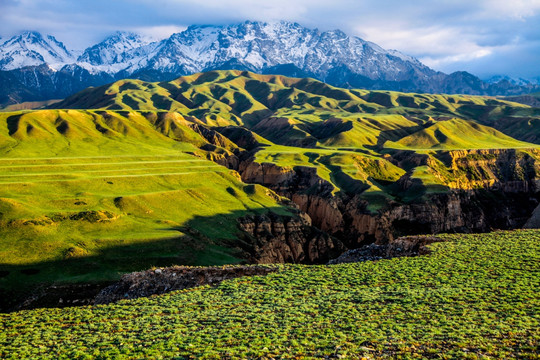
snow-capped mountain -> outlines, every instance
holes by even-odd
[[[79,63],[84,62],[103,70],[105,64],[119,71],[120,64],[128,75],[140,71],[155,70],[166,73],[185,74],[230,66],[260,72],[284,65],[292,65],[303,72],[325,80],[337,69],[366,77],[373,80],[396,81],[410,80],[411,72],[425,77],[436,73],[422,64],[418,60],[394,50],[388,51],[371,42],[367,42],[357,37],[351,37],[338,30],[321,32],[316,29],[308,29],[296,23],[284,22],[271,23],[253,22],[245,22],[227,26],[190,26],[184,31],[150,46],[140,42],[136,36],[116,35],[89,49],[78,59]],[[134,51],[139,44],[139,51]],[[91,70],[86,64],[85,69]]]
[[[0,46],[0,70],[10,70],[22,68],[28,66],[36,66],[46,64],[54,68],[60,68],[64,65],[75,61],[75,57],[73,53],[66,48],[63,43],[56,40],[54,36],[48,35],[44,37],[39,32],[24,32],[22,35],[15,36],[8,40]]]
[[[153,42],[149,39],[137,34],[130,32],[121,32],[119,31],[101,42],[85,50],[82,55],[77,58],[77,64],[86,69],[95,72],[103,71],[109,73],[116,73],[127,68],[136,63],[143,58],[149,56],[154,50],[157,43]]]
[[[296,23],[286,22],[267,23],[247,21],[243,23],[224,26],[191,26],[184,30],[158,42],[152,42],[135,33],[118,32],[99,43],[88,48],[78,57],[50,35],[44,37],[35,32],[29,32],[13,37],[0,46],[0,104],[65,97],[88,86],[95,86],[123,78],[137,78],[149,81],[162,81],[202,71],[220,69],[233,69],[300,77],[313,77],[336,86],[421,92],[481,94],[492,95],[511,95],[540,91],[540,86],[533,83],[515,83],[502,78],[491,83],[485,82],[473,75],[465,72],[457,72],[449,75],[432,70],[414,58],[395,50],[386,50],[375,44],[346,34],[339,30],[327,31],[306,28]]]
[[[497,75],[489,78],[484,81],[491,84],[493,84],[498,83],[502,81],[505,81],[509,83],[514,85],[525,86],[533,84],[539,84],[538,78],[534,79],[526,79],[519,77],[512,77],[505,75]]]

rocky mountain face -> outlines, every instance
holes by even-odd
[[[78,57],[76,65],[96,75],[106,73],[112,76],[116,74],[130,74],[129,69],[141,62],[146,57],[150,57],[158,44],[149,40],[137,34],[129,32],[117,32],[103,41],[87,49]]]
[[[340,240],[334,238],[312,226],[311,218],[301,211],[296,217],[284,217],[273,214],[254,216],[249,216],[239,219],[239,227],[246,236],[245,242],[251,244],[252,263],[324,263],[344,252],[346,248]]]
[[[506,81],[514,85],[521,85],[523,86],[539,84],[540,82],[540,77],[531,79],[526,79],[519,77],[512,77],[505,75],[496,75],[484,80],[486,83],[490,84],[494,84],[498,83],[502,81]]]
[[[30,66],[8,71],[0,71],[0,104],[6,105],[11,104],[15,104],[27,101],[37,101],[53,99],[62,99],[72,94],[82,90],[90,86],[96,86],[114,81],[113,77],[106,73],[93,74],[81,67],[76,65],[66,65],[61,70],[56,70],[45,64],[37,66]]]
[[[479,174],[477,178],[463,178],[447,184],[448,188],[443,192],[433,192],[413,201],[403,202],[390,202],[376,212],[368,210],[368,203],[357,195],[340,193],[333,194],[331,184],[317,176],[315,168],[301,167],[287,168],[268,163],[258,163],[251,158],[229,164],[239,164],[237,168],[244,182],[261,184],[292,200],[301,210],[309,215],[314,226],[336,237],[348,248],[356,248],[373,243],[381,245],[386,244],[401,236],[455,232],[483,232],[495,229],[516,229],[525,225],[540,202],[540,150],[521,152],[513,149],[503,150],[471,150],[449,151],[439,155],[447,161],[450,170],[457,172],[465,170],[469,173]],[[428,167],[432,165],[428,157],[410,152],[392,154],[392,162],[423,164]],[[398,181],[396,190],[402,193],[405,198],[409,192],[417,192],[415,181],[408,181],[406,175]]]
[[[449,75],[432,70],[414,58],[393,50],[386,50],[373,43],[346,34],[339,30],[327,31],[306,28],[296,23],[284,22],[270,23],[248,22],[226,26],[192,26],[159,42],[152,42],[134,33],[117,32],[100,43],[88,48],[78,57],[52,36],[42,36],[38,33],[28,32],[12,38],[0,45],[0,104],[8,104],[17,102],[65,97],[89,86],[101,85],[122,78],[137,78],[150,81],[170,80],[179,76],[208,70],[223,69],[249,70],[255,72],[300,77],[313,77],[333,85],[358,88],[397,90],[436,93],[455,93],[501,95],[511,95],[527,93],[540,89],[539,84],[511,82],[504,78],[497,82],[488,83],[466,72],[453,73]],[[28,74],[36,72],[35,81],[27,81]]]

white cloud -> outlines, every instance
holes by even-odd
[[[480,2],[483,5],[482,14],[488,17],[507,18],[511,18],[524,20],[528,17],[533,16],[540,11],[540,0],[484,0]]]
[[[183,32],[186,28],[185,26],[167,25],[159,26],[138,27],[130,28],[129,30],[139,34],[144,35],[155,41],[161,40],[166,38],[175,33]]]
[[[479,49],[472,52],[464,53],[460,53],[456,55],[441,57],[436,58],[427,56],[418,59],[426,65],[430,67],[438,69],[442,69],[450,66],[455,63],[460,63],[467,62],[479,59],[493,54],[493,51],[489,49]]]

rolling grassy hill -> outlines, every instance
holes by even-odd
[[[266,359],[366,358],[389,359],[405,358],[480,359],[537,359],[540,336],[539,309],[540,234],[538,230],[465,235],[444,235],[445,242],[430,245],[433,253],[423,256],[327,266],[281,265],[271,274],[224,281],[218,285],[186,289],[159,296],[121,301],[116,304],[58,309],[40,309],[0,315],[3,329],[0,333],[0,357],[7,359],[32,358],[56,359],[109,358],[125,359],[140,358],[218,359],[229,358]]]
[[[443,151],[481,149],[517,149],[536,148],[540,142],[540,110],[525,105],[488,97],[457,95],[412,94],[387,91],[372,91],[336,88],[313,79],[303,79],[236,71],[212,71],[179,78],[171,82],[151,83],[135,80],[124,80],[94,89],[88,89],[52,106],[59,108],[88,108],[146,112],[162,110],[173,111],[199,124],[222,129],[228,127],[227,135],[241,142],[241,136],[236,136],[231,128],[244,127],[253,133],[248,136],[258,137],[257,144],[261,145],[255,155],[258,161],[272,162],[281,166],[315,166],[320,177],[331,182],[336,190],[366,189],[387,195],[389,191],[375,181],[396,181],[396,174],[403,175],[403,169],[399,170],[382,155],[400,150],[425,151]],[[455,176],[446,171],[439,171],[445,166],[437,160],[438,155],[428,153],[436,166],[429,168],[419,179],[449,187],[457,182]],[[364,174],[365,163],[374,164],[376,177]]]
[[[242,183],[236,172],[216,163],[250,161],[275,164],[281,173],[303,167],[314,168],[317,176],[302,192],[315,192],[321,183],[327,184],[333,195],[343,194],[364,201],[368,214],[375,214],[390,202],[407,203],[424,200],[426,194],[457,189],[481,188],[498,182],[528,180],[540,172],[539,132],[540,110],[519,104],[487,97],[415,94],[336,88],[312,79],[300,79],[235,71],[211,71],[160,84],[128,79],[97,88],[91,88],[53,105],[54,109],[0,113],[0,272],[0,286],[14,288],[22,281],[27,285],[56,280],[76,282],[100,279],[115,279],[123,272],[176,263],[192,265],[234,263],[246,259],[236,220],[241,216],[264,213],[293,214],[296,210],[282,204],[278,196],[262,186]],[[514,162],[508,171],[494,158],[501,149],[512,149]],[[462,162],[455,162],[452,151],[472,150]]]
[[[512,119],[526,117],[530,119],[540,119],[540,110],[524,105],[494,98],[477,96],[416,94],[387,91],[373,91],[337,88],[313,79],[303,79],[269,75],[260,75],[244,71],[212,71],[179,78],[171,82],[151,83],[138,80],[123,80],[97,88],[90,88],[51,106],[55,108],[161,111],[171,111],[195,117],[200,121],[211,126],[242,125],[282,145],[316,146],[317,142],[353,146],[357,147],[376,144],[384,140],[394,140],[405,131],[415,132],[417,126],[425,126],[434,121],[457,118],[493,127],[521,141],[528,128],[529,135],[526,141],[540,143],[537,126],[533,123],[513,127],[506,124]],[[275,134],[276,125],[281,130],[279,134]],[[535,134],[531,138],[530,130]]]
[[[388,142],[384,145],[389,148],[400,149],[410,149],[414,150],[435,149],[457,150],[461,149],[520,148],[530,148],[531,144],[514,139],[492,128],[481,125],[476,123],[458,119],[440,121],[422,130],[402,138],[396,142]]]
[[[0,270],[5,272],[0,279],[2,289],[21,287],[21,272],[32,273],[24,278],[24,287],[43,282],[60,281],[77,282],[116,279],[120,273],[155,266],[181,263],[194,265],[236,263],[247,256],[237,247],[228,243],[237,239],[236,219],[241,216],[269,212],[289,214],[290,209],[280,204],[276,195],[258,185],[248,185],[241,182],[236,173],[207,159],[209,152],[199,149],[208,144],[204,137],[190,128],[184,118],[176,114],[150,114],[146,117],[136,112],[43,110],[0,114],[0,152]],[[227,153],[228,149],[212,146],[212,154]],[[223,140],[224,147],[233,146]]]

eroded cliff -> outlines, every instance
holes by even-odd
[[[494,229],[504,229],[521,228],[527,221],[540,201],[540,150],[476,150],[442,151],[420,154],[410,151],[400,151],[392,153],[386,158],[407,172],[397,181],[384,187],[388,195],[387,200],[374,211],[369,200],[362,192],[354,193],[336,190],[333,184],[319,176],[315,167],[284,167],[271,163],[258,163],[252,158],[242,160],[237,168],[244,182],[261,184],[292,200],[301,210],[309,215],[313,225],[341,240],[346,247],[353,248],[375,242],[381,245],[401,235],[432,234],[447,232],[482,232]],[[420,167],[425,175],[418,176]]]

